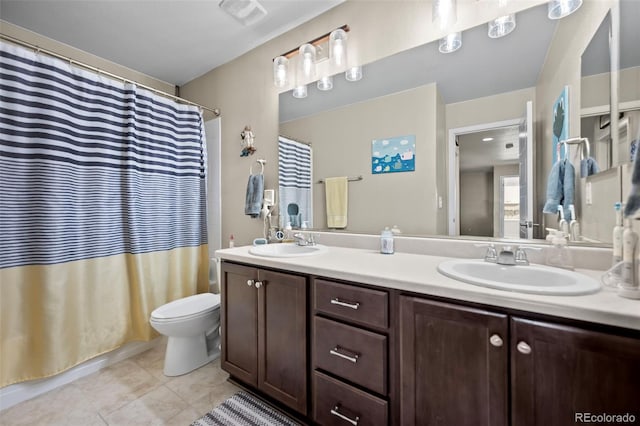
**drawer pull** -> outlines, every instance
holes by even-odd
[[[490,337],[490,344],[496,347],[500,347],[503,345],[503,341],[499,335],[495,334]]]
[[[336,356],[347,360],[354,363],[357,363],[359,356],[359,354],[355,353],[351,356],[340,352],[340,350],[344,351],[344,349],[338,346],[334,347],[334,349],[330,350],[328,354]]]
[[[342,301],[337,298],[333,298],[332,300],[331,298],[331,304],[337,305],[350,308],[356,310],[359,308],[360,303],[358,302],[348,302]]]
[[[250,287],[254,285],[255,281],[251,279],[247,280],[247,285],[250,286]]]
[[[355,419],[352,419],[343,414],[339,412],[340,408],[340,405],[335,405],[333,409],[330,410],[330,413],[335,416],[341,419],[346,421],[355,426],[357,426],[359,421],[359,416],[356,416]]]

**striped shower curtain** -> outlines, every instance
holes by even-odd
[[[312,155],[311,146],[279,135],[279,206],[279,213],[284,226],[287,222],[291,222],[292,226],[299,227],[306,221],[309,227],[313,227],[312,195],[311,191],[312,185]],[[291,215],[296,211],[298,215]],[[291,205],[298,206],[293,209]]]
[[[197,108],[179,104],[143,89],[98,75],[45,55],[0,42],[0,386],[50,376],[134,340],[149,340],[157,335],[148,324],[151,311],[167,301],[208,290],[205,171],[206,157],[202,116]]]

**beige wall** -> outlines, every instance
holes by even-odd
[[[0,21],[0,33],[37,46],[42,49],[51,51],[58,54],[100,69],[108,72],[170,94],[175,94],[175,86],[166,82],[159,80],[136,71],[118,64],[69,46],[20,27],[9,23],[5,21]]]
[[[264,158],[268,161],[265,172],[267,187],[277,188],[278,91],[272,84],[272,58],[288,50],[344,24],[348,24],[352,30],[349,34],[350,58],[360,64],[365,64],[390,55],[434,40],[444,35],[431,25],[431,3],[426,1],[363,1],[349,0],[320,16],[253,50],[237,59],[219,67],[181,87],[181,96],[204,105],[216,105],[222,112],[222,216],[223,241],[233,232],[239,244],[246,244],[262,232],[262,221],[245,217],[243,211],[246,184],[250,163],[257,158]],[[459,3],[457,29],[465,29],[486,22],[495,17],[497,5],[485,2],[466,1]],[[250,124],[256,135],[257,152],[250,158],[240,158],[239,134],[246,124]],[[508,7],[510,11],[516,12],[545,2],[545,0],[525,0],[509,3]]]
[[[281,124],[280,128],[283,135],[312,143],[314,181],[327,177],[363,175],[363,181],[349,183],[349,215],[347,231],[360,232],[379,230],[397,223],[404,234],[435,234],[438,227],[438,215],[436,203],[436,179],[437,159],[436,138],[438,99],[436,85],[432,84],[414,89],[374,99]],[[405,135],[416,135],[416,169],[412,172],[371,174],[371,140]],[[314,222],[316,228],[326,228],[325,198],[323,185],[314,185]],[[393,119],[388,119],[389,111],[394,111]]]

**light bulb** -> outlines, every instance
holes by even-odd
[[[274,59],[273,69],[274,77],[274,83],[276,87],[283,87],[287,84],[288,80],[288,64],[289,60],[284,56],[280,56]]]

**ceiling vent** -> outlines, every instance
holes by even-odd
[[[222,0],[219,4],[220,8],[244,25],[249,26],[254,24],[263,18],[267,13],[266,9],[256,0]]]

